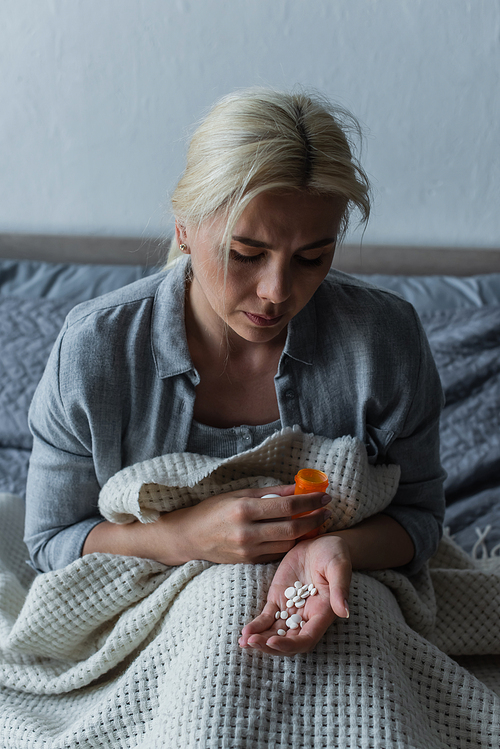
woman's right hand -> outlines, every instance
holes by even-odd
[[[138,521],[120,526],[106,521],[95,526],[87,537],[81,554],[102,552],[153,559],[168,566],[176,566],[194,559],[200,559],[217,563],[262,563],[280,560],[295,544],[299,538],[321,526],[331,513],[324,507],[332,498],[321,492],[294,496],[294,485],[247,489],[212,496],[191,507],[162,514],[156,522],[144,525]],[[279,497],[264,497],[272,492]]]
[[[218,563],[262,563],[279,560],[292,548],[301,536],[320,527],[331,514],[323,506],[332,500],[329,495],[320,492],[302,495],[293,495],[294,485],[247,489],[211,496],[192,507],[163,515],[159,521],[172,531],[176,528],[176,545],[182,558],[177,564],[194,559],[202,559]],[[273,492],[279,497],[264,497]],[[299,517],[291,517],[307,513]]]

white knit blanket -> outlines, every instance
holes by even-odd
[[[91,747],[125,747],[147,749],[270,749],[346,749],[446,749],[500,746],[500,701],[493,688],[492,654],[500,654],[500,570],[496,562],[477,563],[446,538],[428,568],[410,580],[395,571],[353,575],[350,600],[351,619],[334,622],[313,652],[291,658],[273,657],[237,646],[241,627],[261,611],[276,565],[218,565],[196,560],[172,569],[149,560],[93,553],[64,569],[32,578],[22,541],[23,509],[19,497],[0,495],[0,749]],[[101,512],[114,521],[154,521],[158,512],[186,506],[233,487],[291,483],[299,467],[317,467],[329,474],[335,528],[347,527],[387,506],[397,488],[398,468],[369,466],[362,443],[349,437],[334,441],[303,434],[296,429],[279,432],[257,448],[227,460],[184,454],[165,456],[123,470],[104,487],[100,499]],[[487,686],[445,653],[463,656],[491,686]]]

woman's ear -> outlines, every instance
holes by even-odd
[[[177,219],[175,222],[175,232],[176,240],[178,244],[180,250],[186,254],[189,254],[189,247],[187,243],[187,234],[185,226],[181,224]]]

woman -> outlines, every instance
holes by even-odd
[[[309,96],[256,90],[226,97],[211,111],[192,139],[185,172],[174,193],[175,243],[181,255],[166,272],[76,308],[66,320],[29,414],[34,441],[27,493],[26,541],[35,567],[41,571],[62,567],[82,555],[99,552],[150,558],[172,567],[196,559],[225,564],[280,561],[264,612],[242,630],[240,645],[277,656],[311,652],[336,617],[347,618],[351,571],[393,568],[416,573],[438,547],[444,510],[437,426],[442,399],[438,376],[414,310],[400,299],[343,275],[329,273],[336,246],[345,234],[351,209],[358,208],[364,221],[369,213],[368,182],[349,145],[348,132],[356,126],[348,116]],[[103,520],[96,509],[99,490],[110,477],[125,466],[166,453],[186,451],[224,457],[256,445],[278,429],[296,424],[323,437],[356,436],[365,443],[372,463],[398,463],[401,467],[401,485],[390,507],[353,527],[306,540],[299,539],[324,523],[327,494],[293,495],[293,486],[244,490],[213,496],[194,506],[163,514],[155,524],[116,525]],[[285,588],[296,579],[317,584],[319,595],[310,603],[306,626],[279,637],[274,616]]]

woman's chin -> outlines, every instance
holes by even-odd
[[[228,320],[228,327],[239,337],[249,342],[258,343],[278,342],[282,338],[283,344],[286,338],[287,322],[283,316],[276,318],[274,324],[261,325],[252,321],[252,317],[244,313],[245,321],[240,320],[233,324]]]

